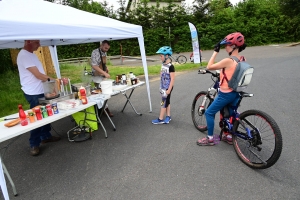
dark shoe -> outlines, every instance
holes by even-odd
[[[30,154],[33,156],[37,156],[39,153],[39,147],[32,147],[30,150]]]
[[[62,138],[53,136],[52,137],[41,141],[42,145],[43,144],[51,142],[56,142],[60,140]]]
[[[114,115],[110,112],[108,108],[105,109],[105,110],[109,116],[109,117],[113,117]]]

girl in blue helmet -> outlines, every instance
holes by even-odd
[[[160,54],[160,58],[162,62],[162,65],[160,75],[161,79],[160,86],[160,92],[162,97],[160,114],[158,118],[154,120],[152,120],[152,124],[167,124],[171,121],[170,106],[170,101],[171,93],[173,89],[175,77],[175,67],[173,66],[169,57],[172,55],[172,48],[168,46],[163,46],[155,53]],[[165,114],[166,116],[164,120],[164,118]]]

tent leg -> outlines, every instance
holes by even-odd
[[[10,175],[7,170],[7,167],[6,169],[4,162],[3,164],[3,160],[2,162],[3,170],[6,175],[8,179],[11,184],[13,190],[14,196],[17,196],[18,194],[16,190],[15,184],[14,183]]]

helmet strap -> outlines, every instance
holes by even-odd
[[[229,51],[229,55],[230,57],[233,52],[234,51],[239,48],[235,46],[237,45],[232,45],[234,46],[232,51],[230,53]]]
[[[164,61],[161,63],[165,63],[166,62],[168,58],[167,59],[166,55],[164,55]]]

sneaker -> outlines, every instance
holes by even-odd
[[[231,145],[233,144],[232,139],[232,138],[231,134],[223,134],[222,137],[222,141],[226,142]]]
[[[170,116],[166,116],[165,121],[164,119],[164,124],[168,124],[171,120],[171,117]]]
[[[152,120],[152,124],[163,124],[164,122],[164,120],[161,120],[158,118],[154,120]]]
[[[60,140],[62,138],[53,136],[49,138],[41,141],[42,145],[43,144],[51,142],[56,142]]]
[[[200,139],[197,141],[197,145],[202,146],[211,146],[215,145],[213,137],[212,139],[210,139],[207,137]]]
[[[37,156],[39,153],[39,147],[32,147],[30,150],[30,154],[33,156]]]

